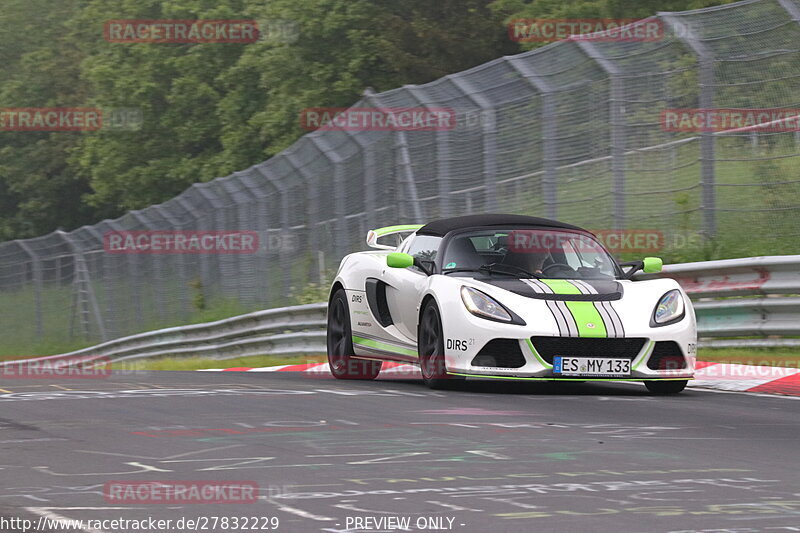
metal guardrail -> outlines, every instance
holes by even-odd
[[[636,279],[649,279],[655,277],[670,277],[679,282],[692,299],[697,318],[701,346],[714,347],[738,347],[800,346],[800,336],[800,255],[759,257],[668,265],[661,274],[653,275],[639,275]]]
[[[36,359],[42,361],[71,360],[86,362],[96,358],[114,361],[167,357],[201,357],[221,360],[264,354],[300,356],[305,355],[317,355],[326,351],[325,331],[326,321],[326,304],[320,303],[260,311],[213,322],[157,330],[117,339],[77,351]],[[12,362],[0,362],[0,366],[8,365]]]
[[[800,330],[800,255],[750,258],[668,265],[661,274],[637,274],[636,279],[666,277],[677,279],[693,300],[702,346],[800,346]],[[196,356],[221,360],[263,354],[295,356],[317,355],[325,352],[326,303],[319,303],[261,311],[209,323],[169,328],[121,338],[69,353],[36,359],[44,360],[104,358],[113,362],[147,358]],[[0,362],[1,367],[11,362]]]

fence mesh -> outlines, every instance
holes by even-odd
[[[766,249],[786,253],[800,231],[800,132],[790,131],[671,132],[662,127],[662,110],[678,108],[800,108],[800,0],[747,0],[736,4],[680,13],[662,13],[651,20],[664,25],[664,37],[650,41],[566,40],[523,54],[507,57],[428,83],[365,96],[354,107],[407,107],[450,108],[457,114],[457,127],[447,131],[319,131],[307,135],[278,156],[222,179],[195,185],[167,202],[80,229],[0,244],[0,303],[4,330],[20,347],[41,341],[108,339],[186,321],[198,310],[213,304],[243,311],[290,304],[303,288],[326,278],[346,253],[361,250],[368,229],[400,223],[420,223],[439,217],[491,211],[547,216],[591,228],[656,228],[670,235],[704,235],[704,253],[749,254],[757,242]],[[261,245],[255,254],[170,255],[108,254],[102,242],[107,232],[132,230],[246,230],[258,232]],[[678,244],[668,239],[664,253],[675,260],[682,256]]]

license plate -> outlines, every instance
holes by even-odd
[[[628,376],[630,372],[631,361],[626,359],[588,358],[556,356],[554,359],[553,372],[565,376],[580,376],[613,377]]]

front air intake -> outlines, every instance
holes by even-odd
[[[556,356],[572,357],[611,358],[627,359],[632,361],[640,352],[646,341],[646,338],[582,338],[537,336],[531,338],[531,342],[539,354],[547,363],[552,364]]]
[[[511,339],[494,339],[487,343],[473,359],[470,365],[483,367],[506,368],[519,368],[525,365],[526,361],[520,348],[519,340]]]
[[[684,369],[687,367],[685,359],[679,345],[673,341],[657,341],[646,366],[652,370],[675,370]]]

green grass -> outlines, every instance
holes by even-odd
[[[74,336],[70,336],[70,315],[72,311],[64,294],[65,288],[47,287],[41,292],[42,312],[44,331],[41,339],[36,339],[33,292],[30,287],[20,290],[3,292],[0,298],[3,306],[13,311],[4,312],[2,327],[4,334],[0,339],[0,360],[13,359],[60,354],[99,344],[99,339],[85,340],[78,324]],[[170,315],[170,319],[161,319],[151,315],[145,324],[136,330],[125,335],[183,325],[205,323],[232,317],[257,310],[252,306],[248,307],[233,299],[218,298],[208,303],[203,310],[194,309],[191,313]]]
[[[725,363],[733,363],[760,366],[779,366],[795,368],[800,368],[800,348],[699,348],[697,360],[702,361]]]
[[[79,323],[71,324],[75,311],[72,306],[72,288],[45,284],[39,296],[43,329],[41,339],[37,335],[36,329],[37,317],[35,311],[36,294],[32,286],[28,285],[18,289],[0,291],[0,305],[5,311],[2,318],[2,331],[4,335],[0,336],[0,360],[14,359],[61,354],[99,344],[100,342],[93,316],[91,326],[91,339],[86,339]],[[181,295],[180,284],[176,281],[164,280],[161,285],[166,286],[172,284],[172,290],[167,291],[177,297],[168,300],[168,308],[160,307],[151,293],[144,291],[137,297],[142,309],[143,320],[135,330],[108,335],[112,338],[171,327],[211,322],[244,314],[264,308],[255,304],[245,304],[234,298],[215,297],[202,300],[202,308],[198,308],[196,297],[191,303],[188,310],[184,310],[176,295]],[[327,298],[328,285],[314,283],[298,284],[290,293],[276,300],[278,304],[269,307],[320,302]],[[120,293],[114,299],[113,313],[114,321],[122,326],[139,323],[133,312],[132,286],[121,284]],[[101,283],[95,283],[94,287],[102,313],[107,312]]]
[[[321,363],[326,361],[326,356],[308,356],[296,357],[261,355],[234,359],[218,360],[197,357],[187,358],[168,358],[115,363],[114,367],[129,370],[154,370],[177,371],[195,371],[193,370],[245,367],[255,368],[281,365],[315,363]]]

